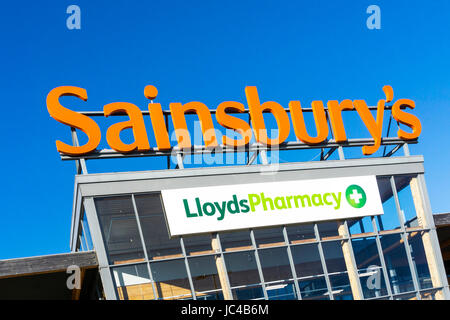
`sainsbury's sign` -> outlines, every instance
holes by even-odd
[[[191,148],[192,144],[185,117],[185,113],[195,113],[199,117],[205,147],[216,147],[221,143],[226,146],[239,147],[248,145],[253,137],[257,143],[269,146],[277,146],[287,140],[292,126],[296,137],[302,142],[311,146],[323,143],[327,140],[331,129],[335,142],[346,143],[347,137],[342,117],[342,111],[355,109],[375,142],[362,147],[363,154],[370,155],[377,151],[381,144],[385,105],[393,100],[394,93],[391,86],[383,86],[385,98],[378,101],[375,118],[364,100],[347,100],[340,101],[332,100],[327,102],[327,112],[322,101],[312,101],[312,107],[317,135],[311,136],[308,132],[300,101],[289,101],[289,113],[278,102],[270,101],[261,103],[256,86],[247,86],[245,92],[251,124],[231,114],[246,112],[244,104],[234,101],[225,101],[218,105],[215,114],[217,123],[225,128],[238,133],[237,137],[222,136],[222,142],[217,139],[211,113],[208,107],[200,102],[189,102],[184,104],[175,102],[169,104],[170,112],[179,149]],[[83,131],[89,139],[84,145],[78,146],[69,145],[59,140],[56,141],[57,150],[63,154],[74,156],[85,155],[96,150],[100,143],[102,135],[99,125],[91,118],[62,106],[59,101],[60,96],[75,96],[87,102],[87,93],[85,89],[72,86],[61,86],[50,91],[46,101],[49,114],[57,121]],[[151,150],[142,112],[136,105],[126,102],[116,102],[104,105],[103,112],[105,117],[115,114],[126,114],[130,120],[111,124],[106,133],[106,139],[109,146],[119,153],[143,152]],[[152,102],[159,93],[154,86],[148,85],[143,93],[152,103],[147,104],[156,142],[156,147],[160,150],[168,150],[172,148],[161,104]],[[393,103],[391,110],[392,119],[406,126],[411,130],[398,129],[397,136],[405,141],[417,139],[421,132],[421,124],[419,118],[405,110],[415,108],[415,102],[409,99],[399,99]],[[269,138],[263,114],[266,112],[272,113],[276,121],[278,136]],[[119,135],[126,129],[132,129],[134,139],[133,143],[124,143]],[[327,113],[330,121],[330,128],[327,119]]]

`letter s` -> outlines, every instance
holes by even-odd
[[[399,138],[406,140],[413,140],[419,137],[421,133],[422,127],[419,119],[415,116],[411,114],[405,112],[401,110],[401,107],[404,106],[414,110],[415,106],[414,101],[407,99],[401,99],[396,101],[392,108],[392,115],[395,120],[407,126],[412,129],[412,133],[408,133],[401,129],[399,129],[397,133]]]
[[[88,142],[82,146],[74,146],[68,145],[57,139],[56,144],[57,150],[62,153],[75,156],[88,153],[96,149],[100,142],[101,138],[101,133],[100,129],[94,120],[84,115],[66,108],[59,103],[59,98],[62,96],[75,96],[87,102],[87,93],[85,89],[71,86],[60,86],[50,91],[46,100],[47,108],[50,115],[52,117],[59,122],[81,130],[88,136]]]

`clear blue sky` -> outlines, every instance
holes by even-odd
[[[46,95],[55,86],[70,85],[86,88],[89,101],[68,100],[74,110],[101,110],[105,104],[117,101],[132,102],[145,110],[148,102],[143,95],[144,86],[153,83],[159,90],[158,102],[167,107],[169,102],[201,101],[213,108],[226,99],[245,102],[244,88],[248,85],[257,85],[262,101],[274,100],[286,106],[290,100],[299,100],[306,106],[313,100],[365,99],[372,106],[383,97],[382,86],[388,84],[394,88],[394,99],[409,98],[416,102],[415,114],[421,119],[423,130],[419,144],[411,148],[412,154],[424,154],[427,184],[434,212],[450,212],[448,200],[450,177],[448,168],[450,132],[448,122],[450,114],[450,4],[449,0],[417,1],[357,1],[353,0],[339,1],[88,1],[8,1],[1,5],[0,40],[2,123],[0,130],[2,138],[2,182],[1,186],[0,259],[65,252],[69,251],[69,241],[74,179],[74,163],[61,161],[55,147],[55,139],[69,141],[69,129],[49,117],[45,102]],[[66,7],[76,3],[81,9],[81,30],[68,30],[66,26]],[[376,3],[381,9],[381,30],[369,30],[366,26],[366,7]],[[139,169],[162,168],[166,159],[147,159],[139,164]],[[120,171],[112,161],[93,164],[105,171]]]

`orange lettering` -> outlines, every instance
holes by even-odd
[[[214,147],[218,145],[215,133],[211,133],[214,128],[210,112],[207,106],[200,102],[190,102],[183,105],[180,103],[171,103],[170,108],[175,131],[177,138],[179,148],[190,148],[191,144],[190,135],[188,133],[187,125],[185,117],[185,113],[189,113],[193,112],[197,114],[199,118],[206,147]]]
[[[161,150],[167,150],[171,148],[170,140],[168,134],[164,117],[161,105],[152,101],[148,106],[149,111],[153,128],[158,149]],[[147,85],[144,90],[144,94],[148,99],[153,100],[157,97],[158,91],[155,86]]]
[[[404,106],[411,109],[415,109],[415,102],[411,100],[407,99],[400,99],[396,101],[392,108],[392,115],[395,120],[407,126],[412,129],[412,133],[408,133],[401,129],[399,129],[397,133],[399,138],[407,140],[413,140],[418,138],[421,133],[422,128],[421,123],[419,119],[413,115],[405,112],[400,109]]]
[[[108,128],[106,136],[109,146],[116,151],[124,153],[131,152],[136,150],[141,151],[146,151],[150,149],[148,138],[143,118],[142,113],[136,105],[124,102],[114,102],[116,103],[111,103],[104,106],[104,115],[107,117],[112,114],[125,112],[129,116],[130,120],[113,124]],[[130,144],[124,144],[120,138],[120,133],[122,130],[132,128],[135,141]]]
[[[289,106],[296,138],[308,145],[316,145],[327,141],[331,129],[335,143],[345,143],[347,138],[342,115],[343,111],[356,110],[369,132],[375,143],[362,146],[363,155],[370,155],[376,152],[381,145],[385,105],[393,100],[394,92],[391,86],[384,86],[383,90],[386,98],[378,101],[376,118],[372,113],[364,100],[327,101],[328,113],[330,120],[330,127],[328,126],[327,115],[322,101],[315,101],[311,103],[316,132],[316,136],[311,136],[308,132],[300,101],[290,101]],[[216,109],[216,120],[224,128],[233,130],[241,136],[234,137],[223,135],[221,144],[235,148],[246,146],[251,142],[254,133],[256,142],[269,146],[276,146],[286,141],[290,132],[290,123],[288,112],[278,103],[270,100],[261,104],[256,86],[246,86],[245,91],[251,124],[233,113],[246,113],[244,104],[233,101],[224,101]],[[73,146],[57,140],[56,147],[59,152],[74,156],[84,155],[93,151],[99,146],[101,138],[100,128],[92,119],[87,116],[63,107],[59,102],[60,96],[75,96],[87,102],[87,93],[85,89],[71,86],[62,86],[51,90],[47,97],[47,108],[51,117],[60,122],[83,131],[88,137],[88,142],[81,146]],[[107,129],[106,140],[110,147],[120,153],[127,153],[135,151],[149,151],[150,147],[142,112],[136,105],[124,102],[115,102],[104,106],[105,118],[113,114],[128,116],[130,120],[113,124]],[[207,148],[219,146],[211,113],[207,106],[200,102],[191,102],[184,104],[171,102],[169,106],[179,149],[192,148],[191,137],[187,127],[186,114],[196,114],[200,122],[204,144]],[[171,150],[171,144],[165,114],[160,104],[153,101],[158,95],[157,88],[148,84],[144,90],[144,95],[151,100],[148,107],[158,150]],[[415,109],[414,101],[407,99],[399,99],[392,107],[392,117],[398,122],[410,128],[413,132],[406,132],[400,128],[397,133],[399,138],[405,140],[413,140],[418,138],[422,129],[420,121],[417,117],[404,111],[405,108]],[[263,113],[271,113],[276,121],[278,133],[269,138]],[[131,144],[124,143],[120,137],[121,131],[132,128],[134,140]]]
[[[228,129],[232,129],[242,135],[241,139],[237,140],[230,138],[223,134],[223,144],[236,147],[243,146],[247,145],[250,141],[252,137],[252,133],[250,125],[245,121],[236,117],[226,114],[227,110],[240,112],[241,113],[245,111],[245,106],[241,103],[231,101],[221,102],[216,111],[216,119],[219,124],[224,127]]]
[[[68,145],[58,140],[56,142],[56,147],[59,152],[74,156],[86,154],[96,149],[100,142],[101,138],[101,133],[100,129],[94,120],[82,114],[63,107],[59,102],[59,98],[62,96],[74,96],[87,102],[87,93],[85,89],[71,86],[61,86],[51,90],[47,97],[46,102],[48,111],[51,117],[62,123],[81,130],[88,136],[88,142],[82,146],[74,146]]]
[[[313,101],[312,106],[317,133],[317,137],[311,137],[307,132],[302,110],[301,105],[299,101],[292,101],[288,104],[291,111],[291,116],[293,123],[295,133],[298,139],[303,142],[307,144],[319,144],[326,140],[328,136],[329,130],[323,105],[322,101]]]
[[[281,105],[272,101],[265,102],[261,106],[256,86],[247,86],[245,89],[252,124],[255,135],[256,141],[268,145],[277,145],[283,143],[289,135],[290,129],[290,124],[288,115]],[[268,138],[263,115],[266,110],[272,113],[276,120],[278,127],[278,138]]]
[[[344,100],[340,103],[337,101],[328,101],[327,106],[328,106],[330,121],[334,138],[336,142],[343,142],[347,141],[347,138],[342,118],[342,111],[347,110],[353,110],[354,108],[352,101],[347,99],[348,100]]]
[[[377,113],[376,122],[366,103],[364,100],[355,100],[354,104],[358,113],[369,131],[375,142],[373,146],[367,145],[363,146],[362,151],[364,155],[370,155],[377,151],[381,143],[382,131],[384,114],[384,110],[385,100],[379,100],[377,108]]]

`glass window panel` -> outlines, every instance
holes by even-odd
[[[262,287],[260,285],[256,286],[253,286],[241,288],[232,289],[232,295],[234,300],[260,300],[264,299],[264,295]]]
[[[138,228],[132,203],[131,196],[122,196],[118,197],[98,198],[95,199],[96,208],[109,260],[111,264],[126,263],[144,260],[144,255],[141,238],[139,234]]]
[[[349,279],[347,273],[343,273],[343,274],[334,275],[330,275],[329,280],[330,278],[330,282],[333,292],[333,296],[335,300],[353,300],[353,297],[350,285]]]
[[[138,264],[134,265],[130,265],[112,268],[113,277],[115,281],[117,289],[118,297],[121,300],[146,300],[155,299],[155,293],[151,284],[147,264]]]
[[[383,296],[383,297],[371,299],[372,300],[390,300],[390,297],[388,296]]]
[[[378,186],[383,207],[384,214],[376,216],[377,226],[379,230],[391,230],[400,228],[400,225],[392,189],[389,177],[383,177],[381,178],[377,178]]]
[[[80,238],[79,250],[77,251],[88,251],[89,249],[87,247],[86,243],[86,239],[84,237],[84,232],[82,232]]]
[[[413,199],[411,191],[410,182],[413,177],[411,176],[395,176],[395,182],[401,210],[405,221],[405,227],[409,228],[410,227],[417,227],[418,225],[417,216]]]
[[[406,294],[402,295],[394,296],[394,300],[417,300],[417,295],[414,293],[409,293],[411,294]]]
[[[250,237],[250,233],[247,229],[243,231],[228,232],[220,233],[220,238],[222,249],[223,251],[242,250],[251,249],[253,246]]]
[[[351,236],[359,235],[367,233],[372,233],[373,231],[372,223],[371,221],[371,217],[366,217],[352,220],[348,220],[348,225],[349,231]]]
[[[200,294],[200,292],[216,290],[221,288],[220,280],[218,274],[216,263],[216,256],[201,256],[203,257],[189,258],[188,260],[189,266],[194,288],[197,296],[208,295],[206,294]]]
[[[200,294],[202,295],[197,296],[197,300],[224,300],[224,298],[222,290],[219,291],[211,292]]]
[[[340,237],[338,231],[338,222],[334,221],[328,221],[330,222],[325,222],[317,223],[317,225],[319,233],[320,238],[323,239],[331,238]]]
[[[254,234],[256,243],[258,247],[262,247],[275,246],[285,245],[285,240],[282,232],[282,228],[267,228],[263,229],[258,229],[254,230]]]
[[[408,241],[410,245],[412,258],[415,264],[415,266],[418,277],[419,288],[422,289],[432,288],[433,286],[426,257],[422,239],[422,235],[426,232],[412,232],[408,234]]]
[[[184,259],[176,259],[176,260],[156,262],[152,262],[150,263],[153,278],[157,291],[158,298],[163,299],[184,299],[192,296]]]
[[[298,298],[295,288],[295,285],[293,281],[290,281],[286,282],[267,285],[265,289],[268,296],[268,300],[297,300]]]
[[[442,290],[437,290],[435,291],[431,291],[423,292],[419,293],[421,294],[421,299],[424,300],[433,300],[442,299]]]
[[[273,281],[282,280],[293,279],[286,246],[282,248],[274,248],[268,249],[258,250],[258,253],[265,282],[269,282]]]
[[[302,225],[287,226],[286,228],[287,232],[290,243],[296,244],[297,243],[307,242],[311,241],[315,241],[315,236],[314,229],[312,224],[304,224]]]
[[[384,235],[380,237],[383,250],[383,253],[393,294],[411,291],[415,290],[414,289],[411,273],[403,241],[398,233],[393,235]]]
[[[298,278],[311,276],[323,274],[323,270],[318,249],[318,244],[314,243],[312,244],[307,244],[292,246],[291,249],[296,272]]]
[[[85,213],[83,213],[83,217],[82,222],[84,230],[84,234],[88,247],[89,250],[93,250],[94,248],[90,232],[89,226],[87,221],[87,217]]]
[[[358,272],[363,293],[365,299],[380,297],[386,296],[388,293],[386,288],[386,284],[382,269],[382,268],[374,265],[368,268],[359,270]]]
[[[355,260],[358,270],[367,268],[371,266],[375,266],[377,267],[381,266],[381,262],[379,256],[378,247],[377,249],[376,239],[373,237],[364,238],[352,239],[352,246],[354,253]]]
[[[325,278],[322,276],[316,278],[301,280],[298,281],[299,286],[302,297],[302,300],[329,300],[329,296]]]
[[[352,239],[352,245],[354,253],[355,261],[357,265],[360,281],[364,296],[366,299],[370,298],[379,297],[387,295],[386,284],[382,270],[381,263],[375,237],[370,237],[368,238]]]
[[[224,255],[225,261],[231,287],[260,283],[261,282],[257,268],[254,252],[252,251],[248,251],[245,252],[228,253]]]
[[[182,252],[179,238],[170,238],[163,211],[160,194],[147,194],[145,195],[136,195],[135,200],[147,251],[148,257],[151,260],[171,258],[181,256]]]
[[[212,239],[210,234],[206,235],[190,236],[183,237],[184,247],[185,247],[186,255],[190,256],[191,255],[207,254],[214,253],[213,249],[212,248]]]
[[[328,273],[347,271],[345,262],[340,241],[332,241],[330,242],[326,242],[322,243],[323,252],[326,263]]]
[[[391,230],[399,229],[400,227],[397,211],[394,198],[392,197],[382,203],[384,215],[377,215],[376,218],[377,226],[380,231]]]

